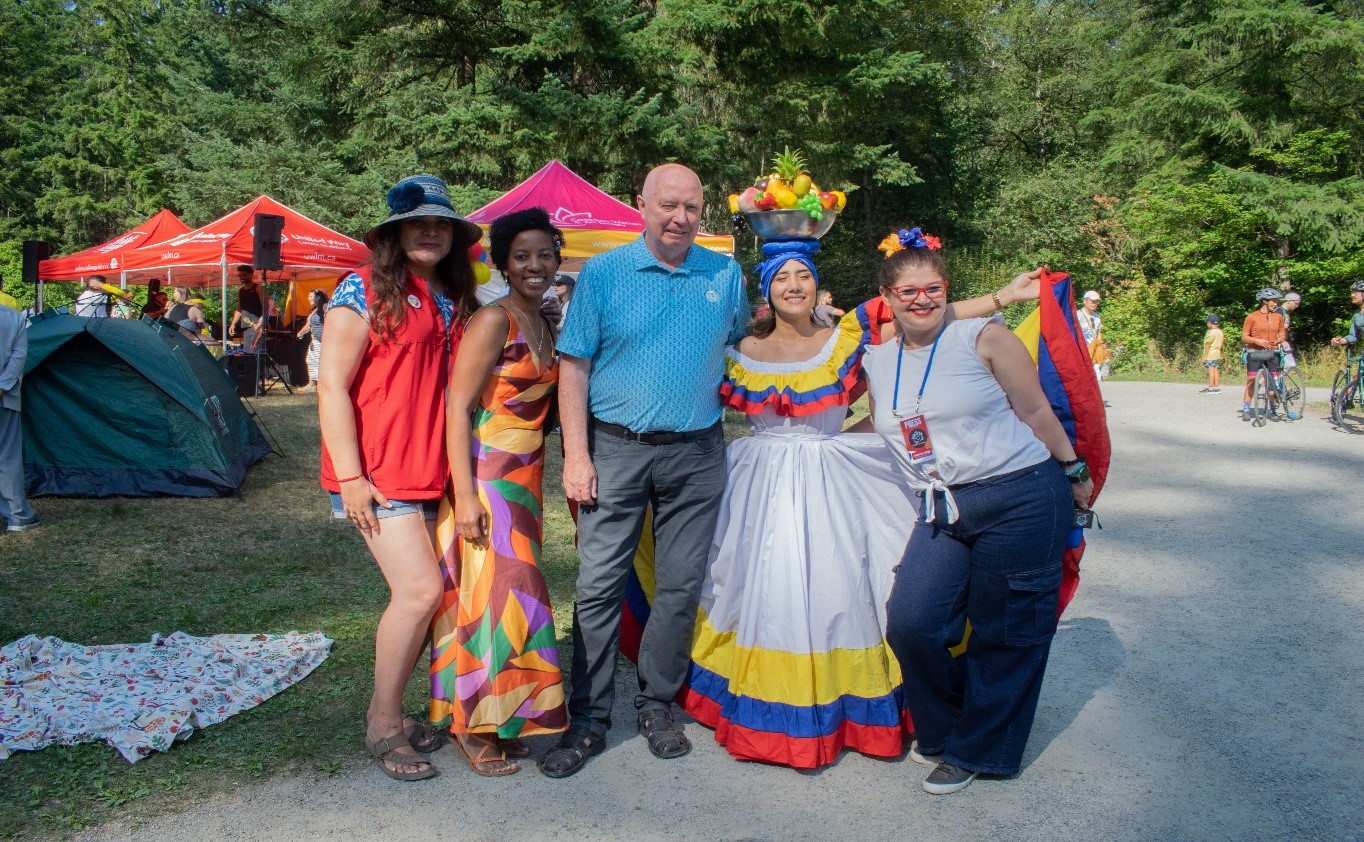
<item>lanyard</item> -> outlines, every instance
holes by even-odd
[[[946,329],[945,324],[935,338],[932,344],[930,354],[916,399],[914,415],[919,415],[920,406],[939,342]],[[899,417],[898,406],[898,399],[903,359],[905,350],[903,336],[902,334],[899,339],[900,353],[897,358],[896,376],[892,402],[892,413],[895,417]]]

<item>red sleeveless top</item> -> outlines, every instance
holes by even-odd
[[[383,495],[392,500],[437,500],[443,493],[448,475],[445,447],[445,403],[449,364],[462,332],[462,325],[452,325],[448,332],[425,280],[408,273],[405,316],[392,339],[381,338],[371,327],[367,348],[350,387],[362,472]],[[321,486],[331,492],[341,491],[325,441],[321,453]],[[370,266],[355,270],[363,283],[366,301],[374,300]]]

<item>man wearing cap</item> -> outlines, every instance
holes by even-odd
[[[1101,321],[1098,311],[1101,299],[1100,295],[1094,290],[1088,290],[1083,295],[1083,303],[1082,308],[1076,311],[1076,317],[1081,329],[1083,336],[1092,356],[1096,348],[1095,341],[1101,337]],[[1102,362],[1095,362],[1094,367],[1096,379],[1102,380],[1101,370]]]
[[[695,245],[702,208],[702,187],[694,171],[671,163],[651,170],[636,201],[646,223],[642,239],[590,259],[581,273],[561,338],[560,408],[565,454],[563,477],[566,495],[579,503],[578,542],[580,561],[573,629],[572,695],[569,701],[570,729],[538,764],[549,777],[568,777],[603,749],[611,718],[622,599],[648,509],[652,508],[656,576],[650,614],[642,634],[638,662],[637,727],[658,758],[678,757],[690,751],[690,743],[672,718],[671,703],[686,678],[700,587],[727,475],[718,389],[722,378],[725,346],[743,337],[750,313],[741,271],[735,260]]]
[[[568,309],[576,283],[574,278],[566,274],[558,274],[553,287],[556,299],[560,306],[560,317],[557,323],[561,330],[567,319]]]
[[[1296,367],[1296,360],[1292,350],[1292,331],[1291,327],[1292,313],[1300,306],[1301,296],[1298,292],[1289,292],[1284,295],[1283,302],[1276,311],[1284,317],[1285,335],[1285,341],[1283,346],[1284,354],[1284,369]]]
[[[1220,316],[1211,313],[1206,319],[1207,329],[1204,340],[1202,361],[1208,375],[1208,386],[1200,390],[1201,393],[1214,394],[1220,394],[1220,365],[1224,340],[1224,334],[1220,327]]]

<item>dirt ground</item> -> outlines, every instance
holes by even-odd
[[[1335,432],[1319,402],[1304,421],[1254,428],[1238,419],[1239,394],[1205,396],[1182,384],[1106,383],[1115,455],[1109,484],[1098,506],[1103,529],[1092,534],[1079,594],[1061,623],[1021,776],[1007,780],[980,780],[961,794],[934,798],[918,788],[926,769],[906,759],[888,762],[847,754],[832,767],[810,774],[732,760],[700,725],[686,725],[696,749],[684,759],[656,761],[634,731],[629,691],[622,693],[608,750],[570,780],[550,781],[529,765],[511,779],[479,779],[449,746],[434,756],[444,773],[432,783],[391,782],[370,765],[335,777],[282,779],[137,826],[107,826],[80,838],[92,840],[325,840],[421,838],[468,840],[526,838],[739,840],[912,839],[1362,839],[1364,828],[1364,533],[1361,529],[1364,436]]]

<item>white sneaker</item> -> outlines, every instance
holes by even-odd
[[[919,745],[917,741],[912,741],[908,754],[909,758],[915,762],[924,765],[935,766],[941,762],[942,758],[941,753],[925,755],[920,753],[918,749]]]

